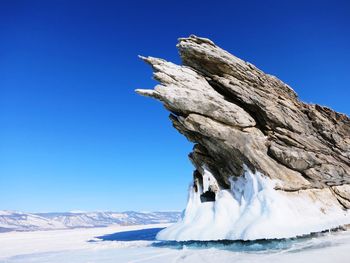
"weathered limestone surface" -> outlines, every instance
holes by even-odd
[[[334,200],[333,205],[338,205],[346,209],[350,208],[350,121],[349,117],[322,106],[303,103],[289,86],[274,76],[265,73],[253,65],[234,56],[217,46],[208,39],[191,36],[187,38],[180,38],[177,46],[183,62],[181,66],[153,57],[141,57],[154,68],[154,78],[161,83],[152,90],[137,89],[138,94],[159,99],[171,113],[170,118],[175,128],[195,144],[190,158],[196,168],[196,173],[203,173],[203,167],[207,167],[215,177],[222,188],[228,188],[230,176],[242,176],[244,163],[253,171],[257,170],[266,176],[277,181],[276,189],[287,192],[302,191],[324,193],[325,202],[330,203],[330,191]],[[317,194],[318,198],[322,199],[322,194]]]

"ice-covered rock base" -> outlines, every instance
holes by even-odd
[[[350,209],[350,119],[347,115],[336,112],[326,107],[302,102],[293,89],[274,76],[264,72],[253,65],[238,58],[219,47],[211,40],[192,35],[187,38],[180,38],[177,46],[182,60],[182,66],[158,58],[150,57],[141,57],[144,61],[152,66],[154,79],[160,83],[153,89],[136,89],[138,94],[158,100],[171,112],[170,119],[174,127],[195,145],[189,157],[195,168],[194,175],[194,185],[190,192],[189,202],[183,218],[179,223],[163,231],[158,235],[158,239],[179,240],[256,239],[292,237],[325,230],[350,223],[349,214],[345,211]],[[243,167],[245,163],[252,171],[261,173],[253,174]],[[212,183],[212,179],[216,179],[218,183]]]
[[[256,171],[255,175],[246,166],[243,176],[231,180],[231,189],[217,189],[214,202],[202,202],[200,196],[212,186],[217,187],[216,179],[206,169],[203,176],[203,186],[194,185],[190,188],[188,203],[181,220],[175,224],[161,231],[156,238],[160,240],[174,240],[178,241],[199,240],[245,240],[289,238],[334,228],[350,223],[350,214],[335,204],[337,200],[328,189],[312,189],[289,192],[274,190],[275,182]]]

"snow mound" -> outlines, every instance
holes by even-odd
[[[329,191],[330,202],[326,204],[319,202],[317,196],[326,192],[319,190],[306,190],[294,192],[285,192],[274,189],[275,182],[259,173],[253,173],[245,166],[243,176],[231,180],[231,190],[226,190],[219,189],[216,193],[215,202],[201,202],[200,196],[208,185],[204,182],[209,178],[213,185],[217,185],[214,176],[206,169],[203,177],[203,188],[190,187],[187,206],[180,221],[158,233],[157,240],[174,240],[178,241],[199,240],[245,240],[289,238],[334,228],[350,223],[350,214],[332,203],[334,198]]]

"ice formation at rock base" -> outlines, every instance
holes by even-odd
[[[203,182],[203,187],[190,186],[187,206],[180,221],[163,230],[157,235],[157,239],[182,241],[195,240],[245,240],[289,238],[334,228],[350,223],[350,213],[334,205],[330,201],[329,205],[318,200],[317,191],[312,195],[301,191],[294,193],[288,193],[274,189],[275,182],[258,172],[254,174],[245,166],[243,176],[231,180],[231,189],[217,189],[214,202],[201,202],[200,196],[212,185],[217,185],[215,179],[208,170],[204,169]],[[331,200],[333,194],[329,193]]]

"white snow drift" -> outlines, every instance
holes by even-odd
[[[331,202],[327,204],[319,202],[317,196],[319,194],[318,190],[308,190],[288,193],[274,189],[275,182],[257,172],[253,174],[246,166],[244,175],[236,179],[231,178],[231,190],[218,189],[215,202],[201,202],[200,195],[209,189],[209,185],[218,185],[214,178],[207,169],[203,176],[203,188],[199,187],[197,192],[192,186],[189,191],[188,203],[182,219],[177,223],[161,231],[156,238],[160,240],[175,240],[179,241],[196,240],[247,240],[281,238],[286,238],[298,236],[333,228],[350,223],[350,214],[335,206]]]

